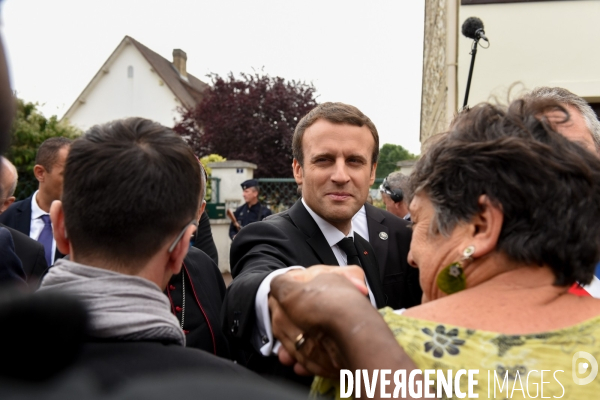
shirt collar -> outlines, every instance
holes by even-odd
[[[37,190],[32,196],[31,207],[32,207],[31,218],[33,220],[37,219],[44,215],[47,215],[48,213],[42,210],[39,206],[36,199],[36,196],[38,192]]]
[[[364,205],[363,205],[353,217],[352,220],[354,225],[354,220],[360,218],[364,216],[366,219],[366,209]]]
[[[317,224],[319,228],[323,234],[329,245],[331,247],[337,244],[341,240],[345,237],[350,237],[353,238],[353,229],[352,224],[350,229],[349,234],[346,236],[339,230],[332,225],[317,214],[307,205],[302,197],[302,202],[306,209]]]

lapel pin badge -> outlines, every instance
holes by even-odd
[[[368,252],[366,251],[364,251],[364,255],[368,255]]]
[[[388,238],[388,234],[385,232],[380,232],[379,235],[380,239],[385,240],[389,239]]]

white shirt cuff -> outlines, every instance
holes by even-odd
[[[270,291],[270,287],[272,279],[293,269],[305,269],[301,266],[292,266],[287,268],[282,268],[272,272],[262,281],[258,289],[255,299],[256,322],[252,337],[252,343],[256,350],[260,352],[264,356],[276,355],[280,345],[279,341],[274,341],[270,316],[270,311],[268,305],[268,298]]]

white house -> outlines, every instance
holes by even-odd
[[[600,43],[600,1],[574,0],[560,1],[504,0],[462,0],[459,9],[459,24],[471,16],[477,16],[484,22],[486,35],[492,44],[488,50],[480,49],[477,53],[469,101],[470,105],[489,100],[491,95],[505,101],[507,92],[513,83],[518,82],[522,84],[513,95],[518,95],[518,89],[530,90],[538,86],[557,86],[565,88],[587,100],[598,113],[600,98],[600,76],[597,71],[600,64],[600,54],[597,50]],[[460,102],[462,106],[470,62],[470,46],[473,41],[462,36],[458,39],[458,82]]]
[[[84,130],[96,124],[127,117],[144,117],[158,122],[166,126],[173,126],[175,120],[179,115],[178,108],[192,109],[202,98],[202,93],[209,86],[187,72],[186,67],[187,54],[178,48],[173,51],[173,62],[169,61],[129,36],[125,36],[121,42],[64,115],[63,119]]]
[[[430,136],[444,131],[463,103],[471,58],[470,54],[473,41],[461,35],[461,26],[468,17],[478,17],[484,22],[486,36],[490,39],[490,47],[482,40],[476,58],[468,104],[472,106],[483,101],[498,101],[506,103],[508,95],[513,99],[521,94],[538,86],[556,86],[565,88],[584,98],[600,116],[600,76],[597,71],[600,64],[600,54],[597,50],[600,43],[600,1],[572,0],[426,0],[423,81],[421,124],[421,144],[425,143]]]

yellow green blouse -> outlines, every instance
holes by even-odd
[[[518,335],[508,335],[453,326],[408,317],[394,313],[389,307],[379,311],[394,334],[396,340],[420,369],[439,369],[443,370],[478,369],[476,391],[480,398],[514,399],[533,398],[541,398],[541,382],[543,369],[543,398],[580,399],[600,399],[600,374],[597,369],[600,358],[600,316],[568,328],[538,334]],[[312,394],[339,399],[339,383],[318,377],[314,380]],[[589,383],[581,385],[575,383],[575,379],[585,379],[595,374],[599,375]],[[461,391],[466,393],[467,387],[466,379],[461,379]],[[367,398],[363,392],[361,398]]]

